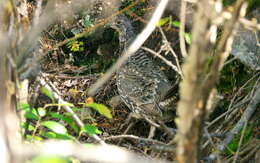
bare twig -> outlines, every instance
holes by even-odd
[[[180,43],[180,47],[182,56],[185,57],[187,56],[187,52],[186,47],[184,36],[185,30],[186,9],[187,3],[185,0],[181,0],[181,5],[180,20],[180,27],[179,31]]]
[[[174,65],[168,60],[158,53],[151,49],[146,47],[143,47],[141,48],[148,52],[154,55],[159,58],[163,61],[168,65],[179,74],[182,75],[181,71]]]
[[[111,136],[104,138],[104,140],[115,139],[127,138],[134,139],[139,141],[143,141],[157,144],[164,144],[162,145],[166,144],[160,141],[155,140],[147,138],[143,138],[133,135],[118,135],[116,136]]]
[[[239,142],[237,150],[234,157],[233,163],[236,163],[237,161],[238,156],[239,154],[240,148],[242,144],[242,142],[244,138],[247,125],[248,121],[246,121],[243,128],[241,136]]]
[[[251,78],[244,84],[243,84],[232,98],[227,110],[230,111],[228,110],[232,109],[233,104],[236,98],[242,91],[251,81],[257,77],[259,77],[259,75],[260,73],[256,73],[256,75],[255,75]],[[230,115],[226,115],[229,116],[230,118]],[[257,80],[256,85],[257,83],[258,82]],[[260,79],[258,79],[259,81]],[[228,118],[227,116],[226,118]]]
[[[240,21],[241,25],[242,24],[247,28],[256,30],[260,30],[260,24],[257,24],[257,22],[254,22],[249,20],[245,18],[241,18]]]
[[[112,67],[106,72],[104,76],[100,79],[93,85],[91,87],[89,90],[88,95],[92,96],[95,95],[99,88],[106,82],[107,82],[114,72],[123,65],[126,60],[138,50],[145,41],[150,35],[152,33],[156,26],[156,24],[160,19],[163,12],[168,2],[168,0],[161,0],[158,5],[151,19],[145,28],[137,37],[127,50],[124,51],[122,55]]]
[[[178,57],[172,48],[166,36],[161,27],[159,27],[159,30],[162,35],[163,38],[167,45],[167,46],[175,59],[176,63],[178,69],[181,74],[179,75],[183,78],[182,79],[184,78],[181,67],[180,68],[180,63]]]
[[[39,21],[39,19],[42,9],[42,0],[38,0],[37,3],[37,4],[34,16],[33,24],[34,26],[38,25]]]

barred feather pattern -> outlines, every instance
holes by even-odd
[[[147,56],[147,52],[141,49],[139,49],[136,53],[129,57],[125,64],[117,71],[117,87],[121,98],[131,111],[147,119],[153,120],[157,119],[162,120],[164,119],[162,112],[165,108],[161,108],[159,104],[160,100],[164,95],[171,87],[171,85],[164,73],[160,69],[158,66],[154,64],[152,60]],[[114,28],[119,34],[119,44],[121,51],[126,49],[132,43],[136,36],[130,21],[125,15],[118,15],[115,21],[110,24],[110,27]]]

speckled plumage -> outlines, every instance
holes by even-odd
[[[117,86],[120,96],[126,105],[130,108],[132,112],[136,113],[142,117],[151,120],[157,119],[162,120],[164,119],[162,111],[169,109],[163,108],[158,105],[163,96],[171,89],[171,85],[167,78],[157,65],[147,56],[147,52],[141,49],[139,49],[135,54],[128,58],[126,62],[117,72]],[[119,40],[121,51],[126,49],[132,42],[136,36],[134,32],[133,28],[128,18],[123,15],[119,15],[114,22],[109,25],[119,32]]]

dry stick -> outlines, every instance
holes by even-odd
[[[239,153],[241,145],[242,145],[242,142],[244,138],[247,125],[248,121],[246,121],[244,125],[244,127],[242,131],[242,134],[239,141],[238,147],[233,160],[233,163],[236,163]]]
[[[106,83],[110,78],[114,72],[118,69],[126,62],[128,58],[136,52],[147,39],[156,27],[156,23],[160,20],[162,14],[168,2],[168,0],[161,0],[156,9],[151,19],[143,31],[138,35],[137,36],[133,43],[130,46],[130,47],[125,50],[122,55],[117,61],[105,74],[105,75],[94,84],[91,87],[88,92],[89,97],[90,96],[94,96],[100,87]]]
[[[136,139],[134,140],[149,142],[157,144],[165,145],[165,143],[160,141],[155,140],[147,138],[143,138],[133,135],[118,135],[116,136],[111,136],[104,138],[104,140],[117,139],[125,138]]]
[[[259,46],[260,48],[260,42],[256,31],[254,31],[255,36],[257,41],[257,46]]]
[[[38,25],[39,21],[39,19],[42,9],[42,0],[38,0],[37,3],[37,4],[34,16],[33,21],[33,26],[34,26]]]
[[[260,30],[260,24],[258,24],[255,22],[249,20],[245,18],[241,18],[240,21],[241,25],[242,24],[247,28],[256,30]]]
[[[183,0],[190,3],[195,3],[193,4],[197,3],[198,0]]]
[[[255,75],[244,84],[238,91],[235,95],[235,97],[238,96],[238,95],[246,85],[256,77],[259,77],[258,75],[260,74],[260,73],[256,73],[256,75]],[[232,97],[231,103],[228,108],[228,111],[233,109],[232,106],[235,99],[233,98]],[[227,120],[231,119],[234,113],[233,112],[232,110],[231,114],[227,115],[225,119],[226,120]],[[251,95],[249,94],[246,96],[245,97],[249,96],[248,99],[253,97],[253,96],[252,92],[255,92],[253,91],[251,91]],[[256,81],[254,86],[256,86],[260,80],[260,78],[258,78]],[[249,100],[244,100],[243,98],[243,101],[247,101]]]
[[[58,100],[59,104],[63,104],[62,106],[67,112],[71,114],[74,120],[75,120],[79,127],[83,128],[84,126],[84,124],[80,119],[68,105],[65,105],[69,103],[65,101],[59,96],[59,94],[57,92],[57,89],[52,86],[46,82],[44,78],[40,78],[42,79],[38,79],[40,84],[43,86],[49,91],[53,93],[55,99]],[[91,137],[93,138],[97,141],[102,145],[106,145],[106,143],[99,137],[95,134]],[[44,74],[41,75],[44,77]],[[54,91],[55,89],[56,91]]]
[[[181,71],[174,65],[173,64],[173,63],[168,60],[158,53],[151,49],[146,47],[142,47],[142,49],[154,55],[159,58],[163,61],[168,65],[179,74],[182,75]]]
[[[205,128],[204,127],[204,132],[206,135],[210,144],[212,144],[212,146],[216,148],[216,145],[212,139],[207,129]],[[219,158],[219,156],[217,156],[218,162],[221,162]]]
[[[175,59],[178,69],[179,70],[181,74],[180,75],[182,79],[184,78],[181,67],[180,68],[180,64],[178,58],[176,54],[172,48],[166,36],[161,27],[159,27],[159,30],[162,35],[162,36],[165,41],[167,45],[167,46]]]
[[[234,98],[232,98],[227,110],[228,112],[230,110],[236,98],[241,92],[244,87],[248,85],[247,84],[251,81],[252,81],[256,76],[257,78],[260,73],[256,73],[256,75],[255,75],[244,84],[243,85],[243,86],[239,88],[239,89],[233,97]]]
[[[224,139],[222,143],[217,146],[218,151],[224,151],[226,146],[230,143],[236,134],[240,132],[241,128],[249,121],[252,115],[255,111],[257,107],[257,106],[260,102],[260,84],[258,84],[257,89],[254,95],[254,96],[247,107],[243,114],[241,118],[232,130],[226,134],[226,138]],[[213,153],[208,157],[212,160],[214,160],[216,156],[215,157],[215,153]]]
[[[181,5],[180,20],[180,26],[179,33],[180,41],[180,45],[181,53],[183,57],[187,57],[187,53],[185,41],[184,37],[185,29],[185,22],[187,2],[185,0],[181,0]]]
[[[244,163],[247,162],[251,162],[248,160],[252,160],[253,156],[256,155],[257,155],[257,151],[259,151],[260,149],[260,143],[257,143],[253,145],[256,147],[252,147],[248,152],[248,154],[241,159],[240,162]],[[255,161],[258,162],[259,162],[259,158],[258,160]],[[243,150],[242,152],[244,153]]]
[[[209,33],[210,29],[216,24],[211,25],[212,19],[215,16],[219,16],[220,11],[211,10],[213,11],[211,13],[205,12],[205,9],[214,9],[216,5],[220,5],[220,2],[201,0],[203,1],[198,1],[198,6],[196,14],[195,13],[194,24],[192,34],[192,43],[190,53],[183,67],[185,79],[181,82],[180,93],[181,98],[179,102],[177,112],[180,117],[176,119],[178,128],[177,143],[178,143],[177,152],[177,160],[182,163],[187,162],[199,162],[201,133],[205,116],[207,113],[207,102],[212,91],[218,79],[219,72],[223,66],[223,64],[231,49],[232,39],[237,28],[239,18],[244,14],[245,8],[243,4],[243,0],[238,0],[234,8],[232,16],[229,21],[225,23],[222,35],[216,49],[216,53],[214,56],[212,65],[209,69],[209,73],[205,72],[208,57],[211,52],[211,47],[213,47],[210,34]]]

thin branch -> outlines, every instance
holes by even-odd
[[[180,27],[179,31],[180,43],[180,47],[182,56],[185,57],[188,55],[187,53],[185,41],[184,37],[185,31],[185,26],[186,12],[187,2],[185,0],[181,0],[181,5],[180,20]]]
[[[116,136],[110,136],[103,139],[105,140],[116,139],[127,138],[134,139],[139,141],[143,141],[157,144],[161,144],[165,145],[166,144],[160,141],[155,140],[147,138],[143,138],[133,135],[118,135]]]
[[[168,65],[179,74],[182,75],[181,71],[174,65],[173,64],[173,63],[168,60],[158,53],[151,49],[146,47],[142,47],[142,49],[154,55],[159,58],[163,61]]]
[[[33,22],[33,26],[34,26],[38,25],[39,21],[39,19],[42,9],[42,0],[38,0],[37,3],[37,4],[34,16]]]
[[[245,134],[245,133],[247,126],[248,121],[246,121],[243,128],[241,137],[240,138],[237,150],[234,157],[233,163],[236,163],[237,161],[238,156],[239,154],[240,148],[242,144]]]
[[[183,78],[182,79],[184,78],[180,64],[179,60],[177,55],[172,48],[166,36],[161,27],[159,27],[159,30],[162,35],[163,38],[167,45],[167,46],[175,59],[178,69],[181,73],[181,75],[179,75]]]
[[[247,28],[255,30],[259,30],[260,32],[260,24],[257,24],[257,22],[254,22],[249,20],[245,18],[241,18],[240,21],[241,25],[242,24]]]

